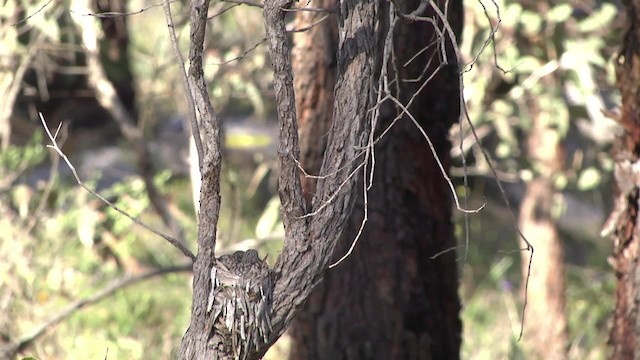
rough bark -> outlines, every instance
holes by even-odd
[[[376,146],[375,177],[368,198],[368,221],[361,239],[352,255],[335,268],[327,272],[323,281],[312,294],[299,317],[294,322],[290,333],[293,339],[290,359],[459,359],[461,323],[459,319],[460,304],[457,292],[458,280],[454,251],[432,258],[432,256],[455,245],[451,220],[451,199],[448,187],[424,138],[413,123],[405,115]],[[457,63],[448,46],[450,63],[442,68],[425,88],[418,91],[423,82],[441,63],[432,49],[425,51],[405,67],[401,66],[436,38],[431,25],[425,22],[401,21],[396,25],[394,38],[396,62],[389,70],[397,69],[399,79],[421,79],[413,82],[403,82],[393,94],[405,105],[415,93],[416,98],[409,110],[431,138],[444,166],[448,169],[450,144],[447,140],[448,127],[459,118],[457,75]],[[364,213],[363,197],[359,196],[348,227],[339,243],[334,260],[346,252],[358,232]],[[379,130],[388,127],[401,110],[388,103],[382,107]],[[461,1],[451,1],[449,11],[450,21],[457,33],[461,30],[462,12]],[[307,143],[311,152],[317,151],[320,134],[302,133],[301,143]],[[401,12],[408,13],[419,7],[418,1],[403,1]],[[312,55],[296,59],[303,62],[314,62]],[[433,12],[427,11],[413,15],[433,17]],[[388,12],[381,10],[381,22],[385,23]],[[307,112],[322,111],[316,107]],[[305,167],[309,158],[302,158]],[[317,154],[309,156],[311,163]],[[307,80],[300,80],[300,84],[306,84]]]
[[[289,52],[290,48],[285,32],[284,9],[290,5],[290,1],[273,0],[264,2],[265,26],[273,69],[280,131],[280,144],[278,155],[280,171],[279,186],[285,235],[284,247],[275,265],[273,289],[265,289],[273,298],[269,320],[268,335],[254,347],[243,347],[237,352],[230,335],[219,330],[239,319],[226,315],[220,317],[216,309],[218,290],[254,282],[239,271],[227,271],[225,262],[214,257],[216,224],[219,208],[219,178],[220,162],[219,125],[208,97],[202,73],[202,60],[203,42],[207,19],[208,1],[195,1],[191,3],[192,19],[190,62],[190,78],[185,87],[194,86],[193,92],[206,134],[204,141],[206,148],[202,174],[203,179],[200,202],[199,249],[194,266],[194,289],[191,322],[182,342],[179,355],[180,359],[204,359],[259,358],[283,332],[299,308],[322,277],[334,248],[344,228],[354,203],[354,188],[361,150],[368,133],[365,124],[373,96],[372,81],[375,51],[375,17],[377,2],[370,0],[346,0],[341,5],[340,14],[341,34],[338,57],[338,82],[333,110],[335,122],[330,133],[321,173],[330,175],[320,180],[311,213],[306,213],[297,164],[299,154],[293,81]],[[256,295],[252,285],[245,290],[247,296],[238,295],[238,299],[251,299],[249,306],[236,314],[243,315],[263,298]],[[221,286],[212,275],[222,270],[227,272]],[[237,258],[256,260],[254,256],[244,255]],[[236,268],[252,268],[249,263]]]
[[[639,260],[640,242],[640,230],[638,222],[638,214],[640,194],[640,94],[638,90],[640,83],[640,1],[628,0],[625,3],[629,25],[622,48],[616,63],[617,81],[622,97],[622,112],[618,121],[624,130],[623,134],[617,137],[614,148],[615,205],[603,230],[603,234],[610,235],[613,241],[613,255],[608,259],[615,272],[617,280],[615,307],[609,341],[612,348],[611,359],[637,359],[640,355],[640,318],[638,314],[638,299],[640,299],[640,264]]]
[[[178,355],[178,359],[214,359],[233,358],[233,349],[221,349],[228,352],[220,352],[219,346],[208,346],[209,340],[213,338],[212,329],[214,314],[208,311],[209,299],[212,291],[211,272],[215,264],[215,248],[217,228],[221,200],[220,195],[221,154],[220,121],[216,115],[207,90],[202,63],[203,49],[209,3],[209,0],[200,0],[191,2],[190,19],[191,23],[188,80],[185,84],[185,91],[193,96],[189,101],[194,103],[199,115],[200,124],[204,131],[204,137],[200,170],[202,182],[200,194],[198,237],[198,251],[193,269],[194,273],[191,318],[189,326],[182,340]],[[198,134],[199,128],[195,127],[191,131]]]

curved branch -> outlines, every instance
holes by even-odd
[[[220,205],[220,181],[222,152],[220,128],[220,119],[215,113],[213,106],[210,100],[204,75],[203,62],[204,40],[208,17],[209,0],[193,0],[191,4],[190,19],[191,23],[189,56],[190,66],[185,86],[190,86],[205,137],[203,152],[204,156],[201,162],[201,172],[202,184],[200,192],[200,203],[198,237],[198,252],[196,261],[194,265],[193,298],[191,318],[189,327],[183,338],[178,355],[180,359],[212,358],[216,349],[211,349],[207,344],[211,330],[210,322],[214,315],[207,311],[208,300],[211,289],[211,271],[215,262],[215,248]],[[198,128],[193,128],[194,136],[199,132]]]
[[[116,205],[97,192],[88,187],[80,178],[75,168],[69,159],[62,151],[57,143],[56,139],[62,124],[61,122],[54,135],[51,132],[47,125],[43,115],[39,112],[40,119],[46,133],[52,144],[46,146],[56,151],[65,162],[71,171],[78,185],[109,206],[135,223],[168,241],[171,244],[177,248],[186,256],[192,260],[196,259],[195,255],[184,245],[184,243],[169,236],[164,234],[141,221]]]
[[[118,291],[151,278],[177,272],[184,272],[191,271],[192,267],[192,263],[187,263],[170,267],[154,269],[135,276],[128,275],[114,281],[102,289],[91,295],[76,301],[70,304],[63,310],[50,319],[16,341],[6,346],[0,348],[0,358],[12,358],[29,347],[39,338],[51,329],[61,322],[82,309],[99,302],[112,295]]]

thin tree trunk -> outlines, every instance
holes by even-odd
[[[458,281],[454,251],[432,258],[436,254],[455,246],[451,217],[451,198],[449,190],[425,139],[408,117],[404,115],[376,146],[375,175],[368,197],[368,222],[353,254],[338,266],[328,271],[318,289],[311,296],[300,315],[294,322],[290,333],[293,339],[290,359],[459,359],[461,323],[459,317],[460,304],[457,291]],[[448,128],[458,117],[457,63],[451,51],[449,62],[419,94],[409,110],[433,141],[444,167],[448,169],[450,144],[447,140]],[[437,48],[429,48],[403,68],[410,58],[436,39],[431,25],[421,22],[401,22],[396,26],[395,45],[396,66],[389,66],[391,72],[397,68],[399,79],[420,79],[420,81],[401,81],[394,95],[405,105],[423,82],[438,66]],[[360,227],[364,214],[364,199],[360,196],[346,230],[334,255],[334,261],[347,252]],[[389,102],[382,107],[379,129],[387,128],[401,111]],[[449,19],[458,34],[461,29],[461,1],[450,1]],[[405,1],[401,12],[408,13],[420,6],[418,1]],[[309,146],[316,150],[319,134],[300,134],[311,137],[308,141]],[[295,61],[308,62],[318,58],[311,55],[298,57]],[[384,9],[380,13],[382,23],[387,22],[388,13]],[[313,74],[298,83],[305,84],[314,80]]]
[[[535,256],[533,264],[529,268],[530,252],[522,252],[522,264],[523,284],[528,280],[528,304],[526,309],[524,341],[532,355],[536,358],[554,360],[567,358],[568,337],[565,310],[565,287],[564,254],[553,214],[554,205],[558,198],[553,181],[554,175],[562,170],[562,164],[558,130],[549,127],[545,114],[534,114],[534,125],[527,142],[528,157],[532,162],[539,173],[528,183],[525,196],[521,204],[519,218],[519,227],[535,248]]]
[[[622,49],[616,63],[617,81],[622,97],[622,112],[618,121],[625,132],[617,138],[613,149],[615,186],[615,205],[603,230],[603,234],[612,236],[613,244],[613,254],[609,259],[617,278],[615,308],[609,342],[612,348],[611,359],[636,359],[640,357],[640,319],[638,310],[640,294],[640,228],[638,222],[638,215],[640,196],[640,162],[640,94],[638,90],[640,83],[640,2],[631,0],[624,1],[627,8],[629,27],[625,37]]]
[[[554,360],[566,359],[568,355],[568,344],[567,319],[565,311],[566,293],[564,258],[564,253],[557,225],[558,215],[554,215],[554,211],[560,208],[562,200],[556,189],[555,182],[563,170],[565,160],[561,142],[561,133],[558,124],[569,121],[567,115],[548,105],[542,99],[553,95],[547,94],[562,86],[553,72],[539,80],[537,87],[543,90],[530,89],[525,96],[526,106],[522,111],[525,117],[528,112],[532,126],[526,138],[525,151],[534,178],[528,184],[520,208],[518,223],[520,230],[534,247],[534,258],[530,265],[531,252],[521,251],[521,265],[523,289],[527,300],[526,312],[524,316],[524,328],[523,341],[529,354],[534,358]],[[537,57],[543,62],[552,60],[556,54],[548,48],[551,39],[545,36],[514,35],[526,55]],[[546,14],[554,4],[553,0],[537,1],[526,0],[521,3],[525,9],[542,14]],[[550,33],[549,28],[542,28],[541,35]],[[522,248],[526,248],[526,244],[521,240]],[[536,91],[542,91],[541,96],[537,95]]]

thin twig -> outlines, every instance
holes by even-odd
[[[147,10],[154,8],[163,6],[163,4],[153,4],[136,11],[128,12],[108,12],[92,13],[88,12],[84,13],[75,12],[72,8],[69,12],[74,12],[82,16],[91,16],[99,18],[106,18],[125,17],[139,14]],[[179,2],[177,0],[170,0],[169,3]]]
[[[363,218],[360,224],[358,231],[346,253],[339,259],[328,267],[332,268],[338,265],[350,256],[354,250],[368,220],[368,193],[372,186],[375,172],[375,151],[374,147],[376,140],[374,135],[377,123],[380,115],[379,111],[380,107],[383,102],[383,93],[389,93],[388,68],[388,62],[391,56],[393,45],[393,33],[398,19],[395,14],[394,4],[390,2],[389,15],[389,28],[386,34],[381,67],[378,82],[377,100],[371,111],[367,112],[370,114],[370,127],[372,130],[368,135],[368,141],[365,147],[365,158],[362,163],[364,167],[363,174]],[[370,171],[366,170],[369,163],[369,159],[371,159]]]
[[[243,53],[236,57],[225,61],[220,63],[210,63],[206,65],[222,66],[230,63],[244,59],[247,55],[255,50],[259,46],[267,42],[267,38],[265,37],[251,47],[242,52]],[[317,21],[308,26],[302,28],[298,28],[285,31],[288,33],[294,33],[307,31],[314,27],[318,25],[330,17],[330,14],[324,16]]]
[[[85,53],[87,57],[88,79],[90,87],[94,90],[97,100],[111,115],[117,124],[120,131],[135,150],[138,169],[145,185],[147,195],[154,210],[161,218],[163,222],[170,230],[173,237],[184,243],[183,229],[169,210],[166,202],[154,181],[155,169],[151,160],[151,153],[141,128],[137,126],[135,120],[118,95],[114,86],[107,76],[99,58],[97,40],[100,36],[95,18],[75,18],[76,22],[82,31],[83,35],[82,39]]]
[[[77,184],[109,206],[135,223],[163,238],[181,251],[186,256],[195,262],[195,255],[181,242],[155,229],[129,214],[107,199],[92,189],[85,185],[83,181],[80,178],[75,168],[67,157],[58,146],[56,139],[62,123],[58,127],[55,135],[52,135],[50,130],[47,125],[43,115],[39,112],[39,116],[46,133],[52,144],[46,146],[55,150],[62,158],[70,169],[77,183]]]
[[[10,25],[13,26],[15,26],[14,27],[22,23],[27,21],[41,12],[54,0],[49,0],[37,10],[32,14]]]
[[[25,233],[29,235],[35,226],[40,219],[39,219],[49,199],[50,194],[58,174],[58,168],[60,157],[58,153],[52,153],[51,158],[51,164],[49,174],[49,179],[48,179],[38,205],[29,222],[26,227]],[[63,137],[61,140],[61,145],[65,142],[67,133],[64,128],[63,133]],[[59,135],[57,131],[56,135]]]
[[[463,208],[460,204],[459,199],[456,193],[455,188],[442,163],[430,138],[424,129],[415,118],[403,104],[393,96],[388,97],[408,116],[421,133],[427,142],[439,168],[443,177],[444,177],[448,184],[455,202],[457,210],[458,210],[464,213],[478,213],[486,206],[486,202],[479,207],[475,209],[467,209]]]
[[[175,32],[175,28],[171,12],[169,0],[164,0],[162,4],[167,24],[173,51],[180,70],[180,74],[185,91],[185,95],[187,99],[190,117],[191,131],[194,138],[195,145],[198,156],[199,169],[202,173],[204,154],[203,146],[200,134],[200,129],[197,118],[195,102],[193,96],[193,90],[189,81],[185,67],[184,60],[179,48],[177,38]]]
[[[523,233],[517,223],[517,219],[515,213],[507,196],[503,185],[495,169],[485,148],[480,146],[481,152],[491,171],[501,193],[502,198],[510,213],[513,219],[514,227],[519,236],[526,243],[526,248],[519,250],[524,251],[530,251],[530,255],[525,283],[524,296],[524,300],[522,312],[523,321],[521,325],[520,334],[518,340],[522,338],[524,331],[524,320],[528,298],[528,288],[534,252],[534,248]],[[460,51],[455,38],[455,34],[448,21],[433,0],[429,0],[429,3],[437,15],[442,21],[448,35],[451,45],[455,52],[457,59],[461,59]],[[473,135],[478,144],[480,141],[470,117],[464,99],[463,91],[464,87],[463,76],[463,72],[458,72],[458,78],[461,96],[460,99],[461,114],[459,122],[462,126],[463,117],[467,120]]]

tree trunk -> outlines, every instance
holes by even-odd
[[[350,257],[326,273],[324,280],[313,293],[293,325],[290,333],[293,339],[290,359],[459,359],[461,323],[459,318],[460,304],[457,291],[458,281],[455,251],[433,256],[455,246],[451,216],[452,205],[450,191],[424,137],[406,114],[391,129],[376,146],[374,184],[368,194],[368,220],[361,239]],[[449,64],[443,67],[422,91],[418,89],[439,64],[438,47],[429,48],[403,67],[412,57],[432,43],[436,36],[430,23],[400,20],[395,28],[394,43],[395,66],[389,65],[390,78],[396,75],[401,79],[419,79],[419,81],[400,81],[393,94],[402,104],[407,104],[413,95],[419,92],[409,110],[431,139],[444,167],[448,169],[450,144],[447,139],[449,126],[458,119],[459,109],[458,69],[453,52],[449,47]],[[334,254],[334,261],[347,252],[360,227],[364,214],[364,200],[361,193],[349,224]],[[388,127],[401,110],[388,101],[382,108],[377,134]],[[450,1],[449,20],[458,34],[461,29],[462,1]],[[401,11],[408,14],[419,6],[419,1],[404,1]],[[311,72],[297,75],[309,76],[309,80],[298,80],[298,84],[305,84],[324,79]],[[319,56],[301,52],[296,62],[311,62]],[[381,23],[387,25],[388,11],[380,10]],[[302,134],[314,137],[308,140],[309,147],[321,134]],[[433,11],[427,11],[421,16],[434,16]]]
[[[638,90],[640,83],[640,2],[628,0],[624,2],[627,8],[629,27],[625,37],[622,49],[616,63],[617,81],[622,97],[622,111],[618,122],[625,131],[616,140],[613,151],[615,186],[615,205],[603,230],[603,234],[612,236],[613,244],[613,254],[609,259],[617,278],[616,299],[611,332],[609,341],[613,350],[611,359],[636,359],[640,357],[640,319],[638,311],[638,300],[640,296],[640,228],[638,222],[640,175],[640,94]]]
[[[205,131],[202,145],[201,169],[202,177],[198,237],[198,252],[194,267],[194,290],[190,325],[183,338],[179,352],[179,359],[255,359],[261,357],[284,331],[323,276],[338,241],[346,226],[355,201],[356,180],[354,176],[363,157],[361,151],[370,132],[367,123],[375,92],[372,82],[375,72],[376,36],[375,15],[379,10],[379,2],[372,0],[342,0],[339,15],[341,27],[339,42],[337,82],[333,107],[334,120],[329,136],[314,200],[310,213],[305,205],[299,174],[299,149],[293,78],[285,19],[286,9],[292,5],[289,0],[265,0],[263,15],[272,68],[280,132],[278,152],[279,178],[278,184],[285,235],[284,246],[273,269],[269,269],[257,256],[255,251],[239,252],[228,257],[215,258],[215,238],[220,201],[219,189],[221,150],[219,132],[220,124],[209,98],[202,65],[203,46],[208,16],[209,0],[195,0],[191,2],[190,63],[189,74],[183,78],[192,113],[192,123],[196,122],[196,108]],[[163,8],[170,19],[169,3],[165,2]],[[177,40],[172,36],[173,45],[177,50]]]
[[[133,75],[131,69],[129,51],[129,34],[127,22],[127,18],[123,16],[117,16],[113,17],[99,17],[104,35],[99,41],[100,61],[105,71],[108,80],[112,83],[119,98],[126,109],[131,115],[132,119],[137,120],[135,98],[135,87]],[[94,0],[93,6],[98,13],[127,13],[126,2],[113,0]]]
[[[318,175],[320,170],[333,114],[330,110],[333,106],[334,98],[333,94],[336,80],[338,29],[335,16],[332,16],[307,31],[294,34],[294,46],[292,50],[293,64],[293,70],[296,75],[294,82],[296,93],[296,105],[299,129],[301,156],[305,170],[310,175]],[[296,17],[296,28],[305,28],[323,19],[324,13],[302,11]],[[301,180],[307,205],[311,205],[316,186],[315,178],[308,176],[302,176]],[[308,6],[330,9],[336,5],[336,0],[311,0]]]
[[[531,251],[521,251],[521,266],[523,288],[527,301],[524,317],[524,326],[523,341],[531,358],[555,360],[567,359],[568,353],[568,345],[567,318],[565,313],[566,291],[563,249],[557,226],[558,215],[554,214],[554,210],[561,208],[561,198],[555,184],[564,167],[564,153],[561,142],[562,135],[559,124],[569,121],[567,114],[548,104],[548,99],[554,96],[553,92],[563,86],[554,72],[538,80],[538,84],[526,90],[525,97],[526,106],[521,109],[523,116],[528,116],[532,125],[526,136],[525,151],[533,177],[527,184],[525,195],[520,206],[518,223],[520,230],[535,249],[533,260],[530,265]],[[553,50],[549,50],[550,36],[527,35],[525,33],[513,35],[524,55],[536,57],[542,64],[557,58]],[[552,0],[540,1],[527,0],[522,2],[523,8],[541,14],[547,13],[554,3]],[[552,23],[541,30],[541,34],[552,34]],[[521,238],[522,249],[528,246]]]
[[[526,193],[520,207],[519,222],[520,229],[534,246],[536,257],[529,268],[530,252],[522,251],[522,265],[523,283],[529,281],[526,295],[528,300],[525,317],[524,342],[534,358],[557,360],[566,358],[568,339],[565,305],[564,253],[553,214],[554,204],[558,198],[553,181],[554,175],[562,170],[562,163],[558,129],[550,128],[546,120],[547,116],[538,108],[538,113],[534,115],[534,124],[527,142],[528,155],[538,172],[534,178],[527,185]],[[533,110],[537,107],[532,105]]]

